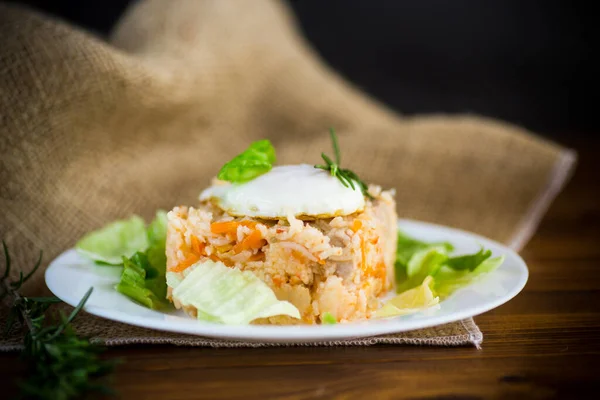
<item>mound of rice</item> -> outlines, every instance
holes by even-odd
[[[267,220],[245,217],[232,217],[210,202],[203,202],[197,208],[180,206],[168,212],[167,253],[167,269],[183,277],[190,266],[199,261],[210,259],[222,262],[229,267],[250,271],[272,288],[278,299],[289,301],[298,308],[302,316],[301,321],[284,315],[255,321],[262,324],[319,324],[324,313],[329,311],[340,323],[369,317],[371,313],[380,307],[380,297],[391,288],[394,276],[394,262],[396,249],[397,221],[393,192],[382,191],[378,186],[370,186],[369,191],[376,199],[367,202],[364,211],[347,216],[323,219],[301,220],[290,217],[279,220]],[[182,308],[169,287],[167,296],[177,308]],[[188,314],[196,316],[194,307],[183,307]]]

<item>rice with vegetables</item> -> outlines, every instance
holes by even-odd
[[[201,192],[198,207],[176,207],[167,214],[161,210],[147,227],[140,217],[115,222],[81,239],[76,246],[81,255],[106,264],[124,266],[116,290],[142,305],[157,310],[165,309],[167,299],[177,308],[202,321],[232,325],[259,324],[331,324],[373,318],[390,318],[439,307],[440,299],[499,267],[504,259],[483,248],[472,254],[452,256],[453,246],[447,242],[428,243],[397,231],[394,191],[383,191],[379,186],[369,185],[354,172],[342,166],[336,132],[329,130],[335,155],[331,158],[322,152],[323,164],[276,165],[275,149],[268,140],[256,141],[222,167],[212,185]],[[383,304],[381,299],[393,285],[398,294]]]
[[[300,220],[291,215],[286,218],[272,219],[232,216],[210,201],[202,201],[198,207],[176,207],[168,213],[168,224],[166,248],[167,271],[183,279],[200,262],[207,260],[220,261],[229,267],[252,273],[271,288],[278,299],[290,302],[300,311],[301,321],[285,315],[259,319],[253,323],[273,324],[320,323],[324,314],[329,313],[341,322],[367,318],[381,306],[379,297],[387,292],[393,284],[397,233],[395,203],[392,192],[382,191],[378,186],[370,186],[369,191],[374,197],[367,201],[363,210],[346,216]],[[169,284],[167,297],[178,307],[195,317],[197,310],[192,306],[182,307],[178,299],[173,297],[173,287]]]

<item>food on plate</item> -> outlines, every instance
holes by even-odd
[[[347,174],[339,166],[339,156],[335,161],[325,160],[337,170],[332,171],[306,164],[264,167],[253,178],[237,170],[232,174],[219,173],[219,177],[243,176],[243,182],[218,180],[200,194],[200,204],[194,207],[178,206],[168,213],[167,256],[167,272],[183,280],[185,272],[211,260],[221,263],[230,268],[251,273],[267,285],[280,300],[288,301],[298,309],[301,318],[280,315],[261,319],[260,323],[286,324],[301,323],[321,323],[326,313],[336,321],[345,322],[369,317],[380,305],[380,297],[393,287],[397,235],[397,216],[393,193],[372,185],[367,188],[354,173]],[[181,299],[169,284],[168,295],[177,308],[181,307]],[[243,153],[224,167],[223,171],[229,171],[231,164],[242,165]],[[196,317],[197,311],[192,306],[182,307]],[[256,156],[253,150],[253,160],[268,160]]]
[[[436,296],[432,288],[434,280],[431,276],[427,276],[419,286],[405,291],[384,304],[381,308],[377,310],[375,315],[378,317],[384,317],[397,316],[409,314],[425,309],[429,309],[433,307],[439,308],[439,296]]]
[[[229,324],[247,324],[258,319],[276,316],[285,316],[296,319],[301,318],[298,309],[287,301],[278,300],[273,291],[252,272],[228,267],[222,263],[206,260],[195,267],[187,269],[184,277],[170,272],[167,276],[167,281],[176,306],[184,309],[198,319]]]
[[[148,236],[146,230],[144,220],[140,217],[135,215],[126,220],[122,220],[111,223],[99,230],[89,233],[79,240],[76,245],[76,249],[80,254],[98,262],[114,265],[118,265],[122,263],[122,256],[130,257],[137,252],[145,250],[148,246]]]
[[[143,219],[136,215],[126,220],[122,220],[111,223],[103,228],[85,235],[75,246],[76,251],[81,255],[103,265],[123,266],[120,282],[116,285],[116,290],[148,308],[157,309],[167,308],[169,304],[166,298],[166,257],[165,253],[167,214],[164,210],[159,210],[150,224],[146,227]]]
[[[225,324],[336,324],[372,318],[390,318],[439,308],[443,299],[499,267],[504,259],[482,248],[475,253],[456,255],[453,245],[447,242],[425,242],[398,230],[394,192],[373,184],[367,184],[354,172],[341,166],[341,157],[336,134],[332,129],[333,158],[321,153],[324,164],[276,165],[275,149],[268,140],[257,141],[222,167],[210,186],[202,191],[195,206],[176,206],[169,212],[159,211],[153,221],[146,227],[143,219],[137,216],[111,224],[82,238],[75,247],[81,255],[102,265],[123,267],[117,291],[146,307],[159,310],[173,306],[200,320]]]

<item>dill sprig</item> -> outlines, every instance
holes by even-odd
[[[321,153],[321,156],[325,162],[325,165],[315,165],[314,167],[330,172],[331,175],[338,178],[338,179],[345,187],[349,187],[356,191],[354,182],[358,185],[364,196],[370,199],[373,199],[372,195],[368,192],[368,186],[360,179],[356,173],[348,169],[341,168],[341,155],[337,136],[333,128],[330,128],[330,135],[334,152],[335,162],[330,159],[325,153]]]
[[[3,240],[5,263],[4,273],[0,279],[0,300],[8,302],[11,308],[4,334],[9,334],[17,321],[22,328],[26,329],[21,356],[27,365],[27,379],[19,383],[21,391],[20,397],[30,399],[44,399],[63,400],[78,397],[91,392],[113,393],[108,387],[96,382],[96,379],[109,374],[117,362],[102,360],[99,356],[103,348],[89,342],[88,338],[79,338],[71,326],[72,321],[83,307],[94,289],[90,288],[74,310],[68,316],[60,311],[58,318],[51,321],[46,319],[46,312],[51,305],[61,301],[55,297],[26,297],[21,295],[19,290],[26,281],[31,278],[41,265],[42,251],[33,269],[25,275],[20,271],[18,280],[10,282],[11,259],[6,245]]]

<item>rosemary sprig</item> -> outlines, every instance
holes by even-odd
[[[10,282],[11,259],[6,244],[2,241],[5,259],[5,269],[0,281],[0,299],[8,302],[11,308],[4,334],[10,333],[17,321],[26,331],[24,339],[24,348],[21,355],[27,366],[27,379],[19,384],[21,390],[20,397],[30,399],[53,399],[61,400],[75,398],[93,391],[108,394],[112,393],[109,388],[96,382],[97,378],[107,375],[114,369],[115,361],[100,360],[99,355],[104,349],[85,338],[79,338],[71,326],[72,321],[83,307],[92,292],[92,287],[68,316],[61,312],[57,321],[46,320],[46,312],[51,305],[61,301],[55,297],[26,297],[21,295],[19,290],[26,281],[32,277],[41,264],[42,252],[33,269],[25,275],[20,271],[18,280]]]
[[[334,152],[335,162],[323,152],[321,156],[325,162],[325,165],[315,165],[314,167],[330,172],[332,176],[337,177],[340,182],[346,187],[349,187],[356,191],[354,183],[358,185],[364,196],[370,199],[374,198],[368,191],[368,187],[366,183],[360,179],[356,173],[348,169],[344,169],[340,167],[341,161],[341,155],[337,136],[333,128],[330,128],[330,135]]]

